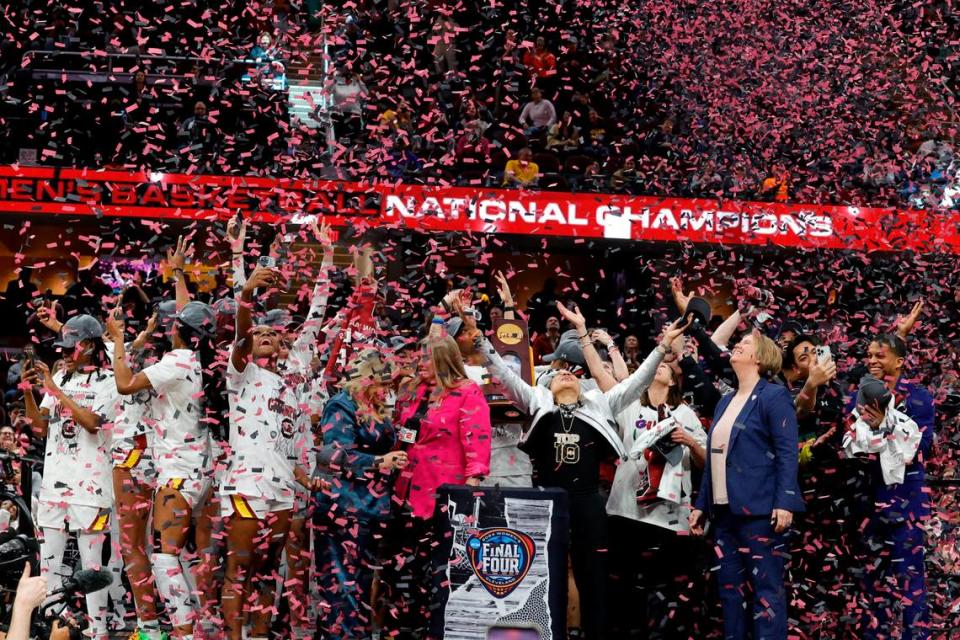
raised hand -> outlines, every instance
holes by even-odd
[[[331,246],[332,242],[329,225],[324,222],[318,222],[320,218],[316,217],[310,222],[309,226],[318,242],[325,247]]]
[[[607,332],[602,329],[594,329],[590,335],[592,341],[597,342],[607,347],[608,347],[614,343],[613,339]]]
[[[232,253],[242,253],[248,228],[248,223],[246,219],[239,220],[235,217],[231,217],[227,224],[226,234],[231,246]]]
[[[122,311],[120,307],[116,307],[106,316],[105,329],[107,334],[114,342],[123,340],[124,326]]]
[[[461,300],[464,294],[464,290],[456,289],[451,291],[442,299],[449,312],[458,315],[462,315],[463,307]]]
[[[571,323],[581,334],[585,332],[586,324],[584,316],[581,313],[578,306],[574,304],[573,310],[567,309],[563,303],[558,302],[556,307],[563,319]]]
[[[158,321],[159,316],[158,312],[154,311],[154,312],[149,318],[143,332],[147,334],[148,336],[153,334],[156,329]]]
[[[55,332],[59,332],[62,327],[62,323],[57,318],[54,310],[45,303],[36,310],[37,318],[43,326]]]
[[[167,260],[173,270],[183,270],[187,257],[192,255],[194,251],[193,245],[186,240],[183,236],[179,236],[175,248],[171,248],[167,250]]]
[[[659,343],[664,352],[670,351],[672,343],[677,339],[689,325],[692,321],[692,318],[688,318],[686,322],[683,322],[683,316],[673,321],[664,332]]]
[[[275,269],[261,266],[257,266],[244,285],[244,291],[251,292],[257,289],[275,286],[280,281],[280,273]]]
[[[835,362],[831,359],[823,363],[816,361],[809,367],[808,382],[814,387],[819,387],[834,379],[837,374],[837,370]]]
[[[497,281],[497,288],[499,296],[503,302],[504,305],[509,307],[514,305],[514,303],[507,279],[503,273],[499,270],[495,272],[495,277]]]
[[[925,299],[921,297],[914,305],[909,314],[898,319],[896,332],[900,337],[905,338],[909,335],[920,316],[923,310],[925,303]]]
[[[53,379],[52,373],[47,365],[39,360],[35,360],[33,364],[32,373],[33,384],[37,384],[41,382],[46,390],[50,392],[53,392],[57,390],[57,386]]]
[[[684,293],[682,281],[679,277],[671,278],[671,289],[675,303],[680,312],[681,316],[685,314],[688,303],[693,296],[693,292]]]

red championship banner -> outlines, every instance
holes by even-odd
[[[316,215],[335,225],[364,220],[371,225],[415,228],[426,231],[452,231],[668,242],[687,242],[835,249],[960,253],[960,212],[769,203],[497,189],[222,176],[0,166],[0,212],[25,214],[86,215],[195,220],[226,218],[241,209],[249,219],[270,222],[285,220],[295,223]]]

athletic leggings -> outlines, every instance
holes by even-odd
[[[51,528],[42,528],[41,555],[40,562],[41,574],[48,577],[48,589],[52,591],[60,587],[63,579],[73,574],[64,572],[63,557],[67,541],[68,531]],[[105,532],[81,532],[76,536],[82,569],[98,570],[102,568],[102,554]],[[108,589],[102,589],[86,596],[86,604],[91,619],[90,628],[95,639],[107,635],[107,615]]]

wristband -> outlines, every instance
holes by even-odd
[[[606,345],[607,350],[610,351],[619,351],[619,347],[614,343],[610,343],[612,344]]]
[[[504,311],[513,311],[515,310],[515,306],[511,304],[512,305],[507,305],[503,307]]]
[[[589,338],[589,334],[585,334],[581,335],[577,335],[580,340],[586,339],[584,338]]]
[[[666,355],[669,351],[669,349],[662,344],[658,344],[656,348],[656,351],[660,352],[662,355]]]
[[[182,268],[173,268],[173,272],[175,273],[179,271],[179,272],[183,273],[184,271],[184,269]]]

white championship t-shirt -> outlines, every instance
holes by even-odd
[[[166,353],[160,361],[143,370],[144,375],[149,379],[156,396],[151,402],[149,417],[143,416],[152,424],[155,435],[153,446],[155,463],[158,470],[158,480],[161,484],[174,479],[202,479],[212,464],[210,440],[206,427],[201,424],[203,392],[201,364],[196,353],[187,349],[176,349]]]
[[[96,433],[91,433],[78,424],[54,396],[46,394],[39,408],[49,410],[48,432],[46,444],[44,469],[40,493],[40,501],[107,508],[113,505],[111,442],[111,434],[121,400],[111,371],[99,370],[91,373],[81,372],[73,373],[65,383],[65,372],[59,372],[53,376],[57,386],[80,406],[91,410],[102,418],[100,428]]]
[[[156,397],[156,393],[150,389],[146,389],[131,395],[120,396],[121,405],[113,431],[113,447],[131,447],[135,438],[139,436],[147,436],[152,443],[152,429],[148,424],[154,424],[150,420],[150,411],[152,400]],[[136,357],[141,354],[132,353],[132,343],[124,343],[128,362],[141,363],[137,368],[142,368],[142,358]],[[111,361],[115,363],[113,342],[104,338],[103,342],[110,357]],[[150,360],[157,360],[154,356]]]
[[[303,454],[305,423],[307,411],[306,403],[301,407],[297,394],[289,382],[279,375],[249,362],[242,372],[237,371],[231,360],[228,365],[226,381],[230,406],[229,425],[229,443],[233,454],[219,493],[226,495],[240,494],[245,496],[292,502],[296,487],[294,468],[300,461]]]

